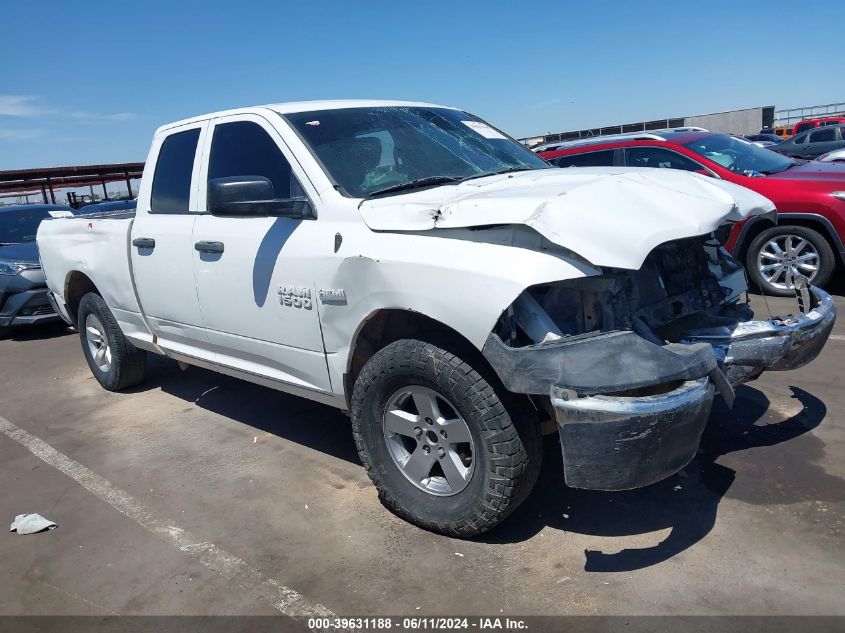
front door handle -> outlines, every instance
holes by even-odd
[[[155,239],[151,238],[138,237],[132,240],[132,245],[139,248],[149,248],[151,249],[155,247]]]
[[[200,241],[195,243],[195,250],[206,253],[224,253],[224,244],[219,241]]]

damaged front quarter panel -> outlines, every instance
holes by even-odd
[[[478,346],[508,391],[527,394],[558,421],[567,484],[578,487],[615,490],[644,486],[676,472],[694,457],[716,390],[732,405],[734,385],[754,378],[765,369],[792,366],[817,354],[834,316],[819,315],[816,327],[805,326],[772,345],[760,341],[780,336],[768,330],[751,343],[744,335],[735,340],[731,333],[749,331],[754,313],[740,298],[747,287],[743,269],[720,245],[717,235],[726,223],[775,212],[772,202],[749,190],[717,180],[672,170],[613,169],[542,170],[484,178],[389,199],[365,200],[359,207],[366,224],[375,231],[433,238],[430,245],[456,242],[460,249],[483,242],[501,244],[508,259],[507,278],[520,269],[515,254],[538,249],[584,268],[583,274],[561,276],[551,281],[509,285],[507,294],[516,291],[495,324],[479,342],[475,326],[467,338]],[[460,302],[472,306],[476,288],[460,286]],[[750,369],[735,362],[758,350]],[[460,256],[457,268],[462,274],[466,260]],[[529,245],[528,233],[537,236],[537,245]],[[483,298],[484,315],[492,303]],[[778,332],[787,332],[773,321]]]

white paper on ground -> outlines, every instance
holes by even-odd
[[[18,534],[31,534],[58,527],[55,523],[45,518],[38,514],[25,514],[17,515],[14,522],[10,526],[10,532],[17,531]]]

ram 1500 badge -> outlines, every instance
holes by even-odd
[[[647,485],[677,472],[694,457],[715,396],[733,403],[733,388],[769,370],[788,370],[810,362],[822,349],[835,320],[835,305],[824,291],[799,283],[803,307],[791,315],[757,320],[747,301],[744,269],[720,246],[730,224],[756,214],[775,222],[776,211],[768,199],[730,183],[687,172],[614,168],[558,170],[475,116],[452,108],[407,102],[341,101],[280,104],[205,115],[162,127],[154,135],[135,215],[87,220],[55,220],[41,225],[38,242],[51,296],[64,318],[79,329],[83,351],[93,374],[106,389],[120,390],[144,380],[145,354],[154,352],[348,410],[360,457],[388,507],[419,526],[455,536],[473,536],[496,526],[528,495],[540,471],[541,429],[557,429],[563,454],[564,478],[570,486],[611,491]]]

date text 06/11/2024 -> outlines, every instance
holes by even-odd
[[[356,617],[346,618],[310,618],[307,623],[308,627],[313,630],[387,630],[394,629],[406,631],[419,630],[496,630],[509,631],[524,630],[528,628],[526,623],[523,619],[504,617],[479,617],[475,618],[455,617]]]

